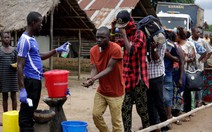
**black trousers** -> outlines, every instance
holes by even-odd
[[[33,126],[34,126],[33,114],[34,112],[37,108],[39,102],[41,91],[41,80],[38,80],[29,78],[25,78],[24,81],[25,87],[28,95],[27,97],[31,99],[32,99],[33,103],[33,107],[29,107],[28,104],[24,103],[21,103],[19,114],[19,120],[20,132],[33,132],[34,130]]]
[[[164,108],[163,99],[163,76],[160,77],[152,79],[149,79],[150,88],[148,89],[147,94],[147,98],[148,104],[147,102],[149,116],[150,124],[150,125],[154,125],[160,122],[166,121],[167,120],[167,116]],[[165,127],[161,129],[163,130],[167,128]],[[159,115],[159,119],[158,121],[158,117]]]
[[[185,88],[183,96],[184,100],[184,112],[188,112],[191,111],[191,91],[189,90],[186,89],[188,88]]]
[[[146,93],[147,89],[146,85],[141,81],[136,87],[135,89],[131,89],[131,91],[130,92],[126,92],[125,95],[122,107],[122,115],[124,130],[124,132],[131,132],[132,120],[132,109],[134,103],[136,105],[136,109],[139,116],[140,116],[143,128],[145,128],[149,126],[149,118],[147,110],[147,97]]]

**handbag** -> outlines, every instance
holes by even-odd
[[[197,68],[196,60],[195,58],[192,62],[188,63],[187,62],[187,67],[185,71],[186,75],[186,90],[193,91],[200,91],[202,88],[204,83],[203,76],[203,71],[201,71],[201,70]],[[190,52],[188,51],[188,53],[192,53]]]
[[[186,70],[186,89],[190,91],[200,91],[202,88],[204,83],[203,76],[203,71],[202,71],[198,69],[194,71],[190,71]]]

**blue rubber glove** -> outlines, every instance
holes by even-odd
[[[70,93],[70,89],[67,88],[67,90],[65,94],[68,95],[72,94]]]
[[[55,49],[57,53],[60,53],[64,51],[67,51],[66,47],[69,43],[70,42],[65,42],[64,44],[59,47]]]
[[[25,103],[27,103],[27,93],[25,88],[21,88],[20,91],[20,102]]]

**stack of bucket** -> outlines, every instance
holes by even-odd
[[[15,111],[11,111],[5,112],[3,114],[3,124],[2,122],[3,126],[3,132],[19,132],[20,130],[18,122],[18,116],[19,112],[14,110]]]
[[[66,94],[68,86],[68,79],[69,71],[65,70],[50,70],[52,71],[48,71],[44,73],[45,81],[45,85],[47,89],[48,95],[51,98],[61,98],[66,96]]]

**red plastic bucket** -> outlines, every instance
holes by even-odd
[[[48,71],[44,73],[45,83],[46,89],[47,87],[48,96],[51,98],[56,98],[65,97],[66,95],[65,93],[67,92],[68,84],[68,79],[69,71],[65,70],[50,70],[52,71]]]

